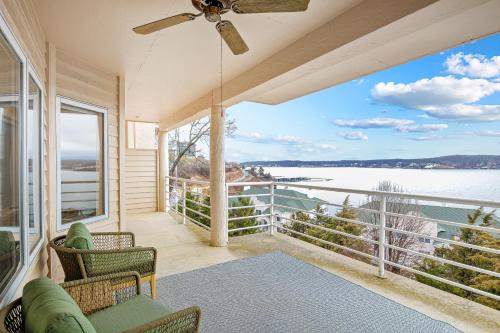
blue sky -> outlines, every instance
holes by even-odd
[[[393,158],[414,158],[458,154],[500,154],[500,33],[486,38],[380,72],[275,106],[244,102],[228,109],[228,116],[236,121],[238,129],[235,135],[226,141],[226,157],[227,161],[276,160],[289,159],[312,160],[364,159]]]

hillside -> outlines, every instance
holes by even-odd
[[[285,160],[279,161],[253,161],[241,163],[246,167],[255,167],[259,166],[268,167],[354,167],[377,168],[397,168],[420,169],[500,169],[500,155],[451,155],[449,156],[444,156],[428,158],[410,159],[385,159],[363,160],[316,161]]]

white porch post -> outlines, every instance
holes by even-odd
[[[225,147],[224,143],[225,127],[225,111],[221,105],[215,105],[211,107],[210,126],[210,192],[211,214],[211,245],[218,247],[227,246],[228,241],[227,210],[227,204],[225,178],[225,157],[224,151]]]
[[[162,130],[159,134],[159,189],[159,211],[167,212],[169,207],[167,203],[168,197],[168,189],[166,188],[165,177],[169,175],[169,159],[168,136],[168,132]]]

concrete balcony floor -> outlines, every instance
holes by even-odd
[[[135,233],[137,245],[157,247],[158,253],[157,278],[169,275],[193,270],[232,260],[263,254],[275,251],[281,251],[317,266],[397,302],[419,311],[435,319],[445,321],[466,332],[500,332],[500,319],[499,312],[490,308],[388,272],[385,279],[381,279],[376,276],[377,268],[287,236],[279,234],[272,236],[266,233],[230,238],[229,247],[219,248],[209,246],[209,232],[189,223],[184,225],[171,215],[162,213],[127,215],[127,230]]]

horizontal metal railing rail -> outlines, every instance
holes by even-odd
[[[282,205],[275,204],[275,207],[292,210],[297,212],[301,212],[305,214],[311,214],[316,216],[323,217],[331,218],[333,216],[327,214],[321,213],[314,211],[308,211],[293,207]],[[335,216],[335,219],[339,221],[356,224],[366,226],[370,228],[377,229],[378,229],[378,225],[371,223],[364,222],[357,220],[356,220],[340,217]]]
[[[281,229],[293,234],[299,235],[324,244],[327,245],[344,250],[365,257],[375,260],[378,260],[378,258],[370,254],[353,249],[342,245],[324,240],[307,234],[301,233],[291,229],[281,226],[279,226],[276,228]]]
[[[271,206],[268,204],[263,204],[265,205],[260,205],[242,206],[228,207],[228,210],[248,209],[249,208],[268,208]]]
[[[258,215],[244,216],[238,217],[228,218],[228,221],[236,221],[248,219],[254,219],[266,217],[270,217],[272,215],[268,214],[260,214],[262,215]]]
[[[298,220],[292,218],[282,217],[283,219],[304,225],[314,228],[315,228],[328,232],[359,240],[374,244],[378,244],[378,241],[355,235],[348,233],[343,232],[333,229],[321,226],[316,224]]]

